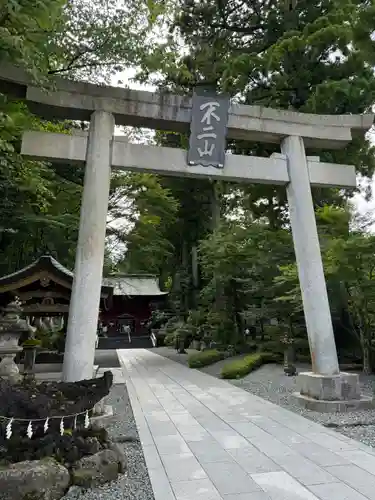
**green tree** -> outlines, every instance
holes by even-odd
[[[374,43],[371,38],[372,28],[370,20],[374,9],[373,3],[365,0],[324,0],[318,3],[301,0],[294,2],[253,0],[239,2],[232,0],[204,0],[197,2],[182,0],[172,15],[173,21],[164,15],[172,35],[144,59],[144,70],[140,76],[147,79],[151,71],[158,71],[162,76],[159,84],[176,91],[191,92],[192,87],[203,84],[221,90],[228,91],[241,103],[324,114],[361,113],[371,110],[375,94],[375,80],[372,68]],[[242,209],[249,210],[257,218],[266,217],[274,227],[282,227],[287,220],[285,188],[269,186],[240,186],[237,201]],[[374,149],[366,139],[355,138],[345,150],[336,152],[308,152],[320,155],[322,159],[339,163],[354,163],[358,172],[370,178],[374,171]],[[238,154],[266,156],[278,150],[277,146],[230,140],[227,148]],[[349,192],[332,189],[314,189],[313,195],[317,206],[345,204]],[[178,50],[183,40],[184,50]]]
[[[217,318],[217,324],[222,326],[216,332],[221,336],[221,340],[229,343],[230,339],[242,334],[244,325],[248,322],[262,324],[264,320],[273,317],[285,318],[282,309],[277,310],[274,303],[275,293],[274,279],[279,273],[279,266],[285,263],[289,263],[293,257],[293,249],[289,233],[283,230],[275,231],[269,225],[248,221],[247,224],[240,225],[234,222],[224,224],[200,244],[200,257],[205,285],[201,293],[203,303]],[[219,304],[215,301],[218,284],[223,291],[223,296]]]
[[[370,373],[373,368],[374,359],[373,352],[375,347],[373,334],[374,328],[375,295],[373,291],[375,264],[374,246],[375,238],[372,234],[360,229],[361,225],[356,224],[356,218],[349,206],[345,211],[341,208],[327,206],[317,211],[317,216],[322,252],[323,261],[332,316],[334,324],[347,338],[346,345],[351,346],[353,351],[358,344],[362,352],[364,373]],[[302,301],[298,278],[297,266],[294,262],[280,268],[280,275],[275,278],[275,284],[279,287],[282,294],[278,296],[277,300],[287,304],[297,312],[302,310]],[[336,341],[344,341],[336,336]],[[352,225],[356,229],[349,229]]]
[[[19,0],[17,1],[8,1],[2,2],[0,9],[0,61],[9,61],[15,64],[20,64],[33,74],[34,77],[39,77],[47,68],[46,59],[49,52],[49,42],[57,26],[61,25],[65,0],[40,0],[37,2],[30,2],[27,0]]]
[[[124,216],[123,199],[128,200],[127,224],[133,226],[131,230],[118,229],[112,225],[109,231],[120,242],[127,246],[125,257],[118,262],[118,268],[130,272],[139,272],[154,273],[167,278],[169,274],[168,261],[173,260],[174,246],[166,237],[169,229],[175,223],[178,204],[171,195],[168,189],[162,186],[158,177],[148,174],[122,174],[119,179],[120,187],[113,189],[117,200],[112,200],[112,216],[120,218]]]
[[[348,309],[350,321],[350,332],[356,335],[361,347],[363,355],[363,371],[367,374],[371,373],[374,367],[374,361],[375,341],[374,337],[375,317],[375,293],[374,288],[375,266],[375,256],[374,252],[375,236],[369,234],[353,233],[347,238],[337,238],[333,239],[325,254],[326,273],[329,281],[333,281],[339,284],[343,298]]]
[[[372,66],[374,43],[371,39],[372,27],[370,20],[374,10],[373,3],[362,0],[324,0],[316,4],[306,0],[290,1],[272,0],[266,3],[259,0],[237,2],[232,0],[204,0],[200,2],[182,0],[172,7],[167,2],[164,12],[159,13],[169,30],[169,36],[144,57],[139,78],[144,81],[152,81],[164,89],[180,93],[191,93],[193,86],[205,85],[217,90],[228,91],[237,102],[312,113],[332,114],[345,113],[362,113],[371,109],[374,100],[375,82]],[[276,231],[288,226],[288,215],[285,188],[269,186],[232,186],[224,185],[224,194],[220,198],[220,209],[222,214],[231,216],[240,214],[241,219],[267,222]],[[356,138],[344,151],[308,151],[308,154],[319,154],[323,160],[339,163],[353,163],[359,173],[370,178],[374,171],[374,149],[364,138]],[[297,272],[292,260],[284,261],[283,278],[289,273],[287,282],[278,282],[278,292],[282,297],[289,294],[296,297],[296,315],[301,312],[301,304]],[[334,189],[313,189],[314,205],[324,211],[327,204],[345,208],[348,198],[353,192]],[[227,145],[229,150],[237,154],[267,156],[279,150],[279,146],[230,139]],[[319,230],[322,241],[329,236],[324,233],[328,226],[322,222]],[[193,215],[195,207],[187,200],[188,214]],[[207,220],[207,210],[198,221]],[[289,301],[279,305],[290,309]],[[217,291],[219,280],[210,288]],[[203,182],[198,188],[203,192]],[[150,2],[153,7],[159,2]]]
[[[150,27],[147,5],[140,0],[131,0],[122,8],[115,1],[99,2],[49,0],[41,0],[35,3],[20,0],[13,2],[4,2],[0,8],[0,64],[7,62],[20,65],[30,73],[38,85],[48,85],[52,84],[51,75],[60,74],[64,76],[93,81],[107,79],[130,64],[137,64],[137,51],[141,47],[144,52],[147,48],[146,34]],[[0,183],[1,212],[0,219],[0,273],[10,272],[29,263],[43,253],[51,253],[69,267],[73,267],[84,170],[70,165],[53,167],[45,163],[26,160],[19,155],[21,137],[24,130],[35,128],[68,133],[73,128],[81,126],[75,123],[48,123],[31,116],[25,106],[0,93],[0,160],[1,164]],[[113,185],[120,191],[124,191],[122,184],[128,182],[128,177],[122,177],[120,182],[114,178]],[[116,207],[110,205],[110,210],[115,213]],[[107,251],[107,264],[111,254]],[[112,198],[116,198],[116,194],[112,192]]]

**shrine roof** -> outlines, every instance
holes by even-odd
[[[44,278],[56,279],[61,284],[67,288],[71,289],[74,277],[74,273],[64,266],[51,256],[45,254],[31,264],[13,273],[0,277],[0,293],[15,291],[25,286],[38,281]],[[121,296],[162,296],[168,293],[160,291],[157,276],[148,274],[126,274],[104,278],[102,282],[102,296],[108,296],[112,295]]]
[[[167,295],[168,292],[164,292],[160,290],[157,276],[145,274],[127,274],[129,275],[115,276],[103,279],[103,285],[109,286],[113,288],[113,295],[118,296],[160,296]]]
[[[29,265],[13,273],[0,277],[0,293],[14,291],[25,286],[38,281],[42,278],[58,279],[60,283],[67,288],[71,289],[74,277],[74,273],[60,263],[50,255],[44,255]],[[112,287],[103,285],[102,288],[102,295],[107,296],[112,294]]]

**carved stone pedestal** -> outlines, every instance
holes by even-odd
[[[331,376],[327,376],[310,372],[299,373],[297,380],[297,388],[298,392],[293,393],[293,396],[300,405],[305,408],[314,411],[330,413],[369,409],[374,407],[374,403],[373,398],[361,395],[358,375],[344,372]]]

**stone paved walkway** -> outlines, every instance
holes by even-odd
[[[235,387],[226,382],[186,367],[146,350],[119,350],[118,354],[123,370],[156,500],[375,500],[375,450]]]

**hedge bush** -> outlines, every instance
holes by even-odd
[[[214,349],[208,350],[190,354],[188,358],[188,363],[190,368],[199,368],[210,365],[224,359],[224,353]]]
[[[277,356],[271,353],[255,353],[245,357],[241,360],[232,361],[224,365],[221,373],[221,377],[225,379],[234,379],[241,378],[258,368],[264,364],[268,363],[277,362],[278,360]]]

